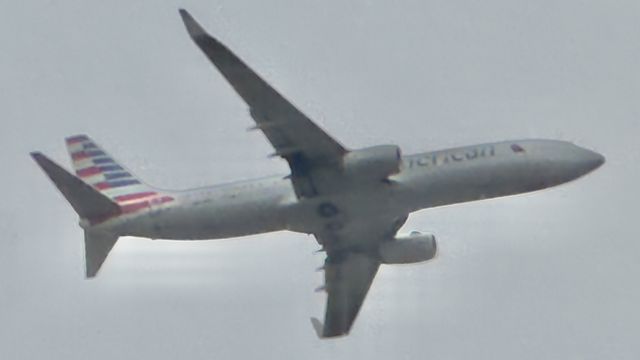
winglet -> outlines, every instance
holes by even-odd
[[[320,338],[324,338],[323,333],[323,325],[321,321],[314,317],[311,317],[310,320],[313,327],[319,339]]]
[[[185,9],[179,9],[179,12],[185,25],[190,36],[193,38],[205,35],[207,35],[206,31],[205,31]]]

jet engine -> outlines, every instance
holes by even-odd
[[[399,172],[401,163],[401,152],[399,147],[395,145],[380,145],[352,151],[345,155],[343,161],[344,170],[349,175],[361,178],[365,178],[379,180],[384,180],[389,176]]]
[[[419,232],[413,232],[407,235],[396,236],[394,240],[382,243],[379,247],[379,255],[382,263],[387,264],[405,264],[422,262],[432,259],[435,255],[437,251],[435,236],[431,234],[423,234]]]

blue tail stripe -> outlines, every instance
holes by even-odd
[[[114,160],[110,158],[106,157],[102,158],[94,158],[93,161],[94,164],[101,164],[110,163],[114,163]]]
[[[125,186],[130,185],[139,184],[141,183],[137,180],[132,180],[126,179],[128,180],[110,181],[108,181],[110,187],[112,188]]]
[[[99,167],[100,171],[104,172],[115,171],[119,171],[124,169],[121,166],[117,165],[107,165],[105,166],[101,166]]]
[[[90,151],[85,151],[86,154],[91,157],[98,156],[104,156],[106,155],[103,151],[99,150],[92,150]]]
[[[104,173],[105,179],[109,180],[123,178],[132,177],[130,173],[126,172],[119,172],[115,173]]]

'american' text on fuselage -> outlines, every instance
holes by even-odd
[[[420,167],[427,167],[444,165],[452,163],[467,161],[472,161],[481,158],[495,156],[495,149],[493,145],[484,145],[471,148],[465,148],[445,151],[432,153],[428,153],[409,158],[406,161],[406,166],[411,169],[417,166]]]

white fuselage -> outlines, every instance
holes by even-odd
[[[477,145],[404,156],[400,172],[390,177],[388,182],[369,182],[355,183],[330,196],[298,200],[289,178],[279,176],[183,191],[170,192],[175,201],[154,207],[142,212],[118,217],[96,226],[106,227],[120,235],[129,235],[158,239],[197,240],[226,238],[282,230],[312,233],[327,227],[339,227],[350,214],[367,214],[371,222],[378,216],[402,218],[405,214],[426,208],[533,191],[567,182],[583,175],[597,167],[603,162],[603,158],[598,154],[566,142],[547,140],[520,140]],[[318,206],[328,201],[340,210],[337,216],[327,217],[318,213]]]

